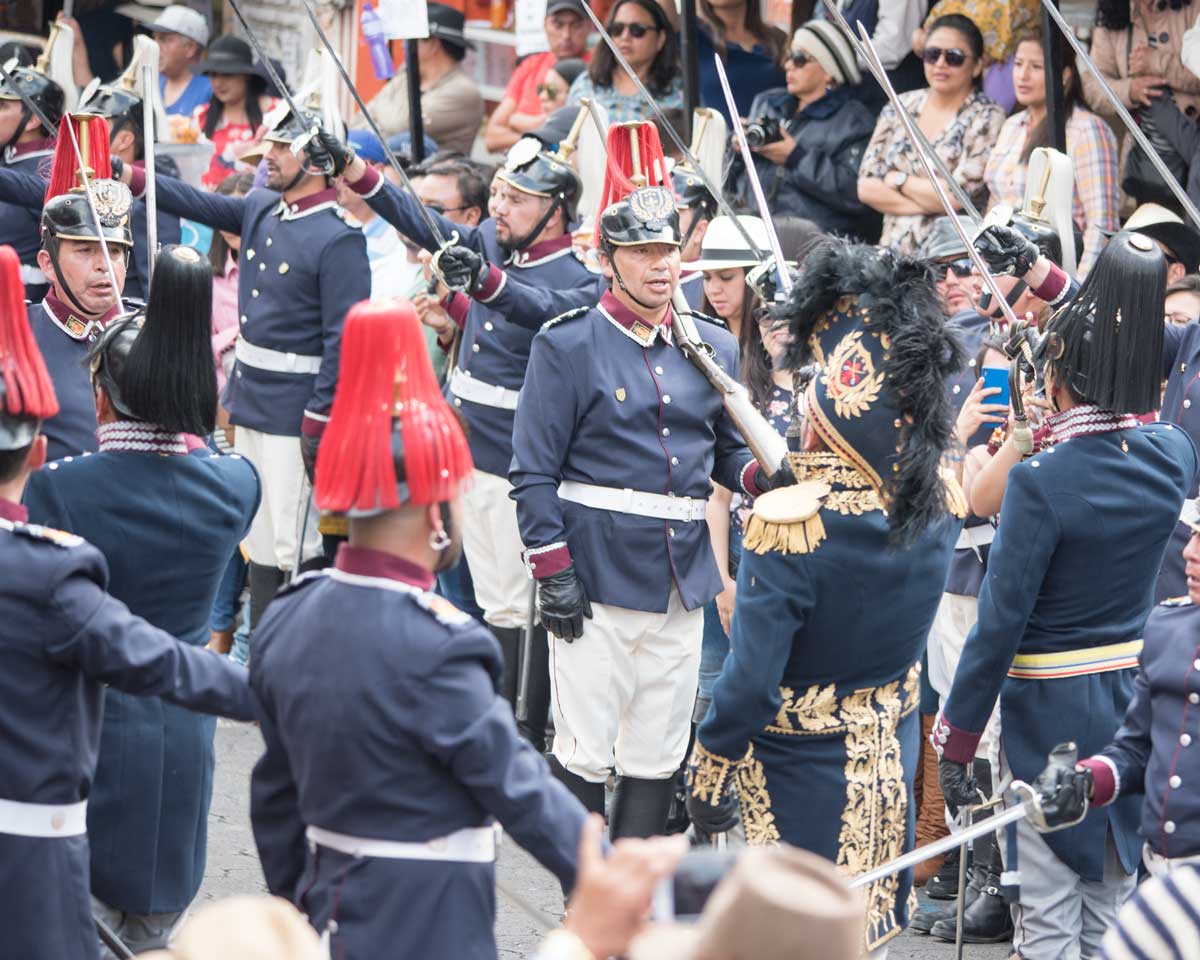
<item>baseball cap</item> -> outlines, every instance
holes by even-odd
[[[197,43],[202,47],[207,47],[209,40],[209,27],[203,14],[186,6],[174,4],[165,8],[157,18],[148,25],[151,32],[176,33]]]
[[[548,0],[546,7],[546,15],[547,17],[561,11],[567,11],[575,13],[582,19],[587,19],[583,6],[582,0]]]
[[[351,130],[348,135],[348,140],[357,155],[367,162],[382,163],[387,162],[386,154],[380,141],[372,132],[364,130]]]

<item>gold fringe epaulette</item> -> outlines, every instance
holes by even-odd
[[[942,468],[942,478],[946,489],[947,509],[955,518],[962,519],[970,515],[970,510],[965,493],[952,471]]]
[[[347,537],[349,533],[348,518],[345,514],[323,513],[319,519],[318,530],[323,535]]]
[[[807,554],[812,552],[824,541],[826,534],[820,515],[823,499],[832,492],[829,484],[819,481],[802,481],[794,485],[767,492],[756,499],[744,532],[744,547],[759,555],[774,552],[789,554]]]

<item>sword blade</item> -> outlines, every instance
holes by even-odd
[[[246,33],[247,37],[255,52],[271,80],[295,117],[299,120],[305,116],[295,102],[287,86],[282,80],[258,38],[245,17],[237,0],[229,0],[230,5]]]
[[[146,178],[146,187],[144,196],[147,218],[147,245],[148,257],[146,287],[146,296],[148,301],[158,251],[155,149],[156,134],[153,93],[157,79],[149,64],[142,67],[143,98],[142,102],[143,116],[144,168]]]
[[[790,293],[793,285],[789,270],[785,264],[780,242],[774,226],[750,148],[743,128],[737,116],[736,105],[721,57],[714,53],[714,59],[723,93],[733,121],[733,127],[746,171],[759,211],[760,217],[766,228],[781,287],[785,293]]]
[[[1195,226],[1200,229],[1200,212],[1165,164],[1082,46],[1075,37],[1073,32],[1051,0],[1042,0],[1043,6],[1057,25],[1079,61],[1092,75],[1137,144],[1144,152]]]
[[[1017,320],[1013,311],[1007,300],[1000,291],[990,271],[977,252],[971,239],[963,228],[935,171],[935,166],[929,155],[918,140],[916,126],[912,118],[901,105],[899,99],[885,73],[876,51],[867,33],[860,22],[858,27],[862,41],[864,56],[879,69],[877,76],[887,96],[892,103],[901,122],[912,139],[933,188],[955,231],[965,245],[968,255],[1010,324],[1016,324]]]
[[[605,27],[585,0],[582,4],[583,9],[619,64],[634,84],[654,115],[660,126],[668,135],[676,147],[696,171],[703,183],[716,200],[723,214],[730,219],[757,258],[762,258],[763,254],[739,220],[721,192],[711,180],[689,148],[665,116],[655,100],[619,50]]]
[[[419,202],[421,215],[426,227],[434,238],[439,248],[445,248],[448,244],[436,221],[422,203],[405,171],[387,142],[358,92],[354,83],[319,21],[311,0],[303,0],[308,17],[337,68],[346,86],[364,118],[379,141],[390,164],[399,177],[405,189]]]

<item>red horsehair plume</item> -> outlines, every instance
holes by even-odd
[[[616,123],[609,127],[607,142],[607,162],[600,202],[597,208],[596,232],[599,236],[599,217],[607,207],[622,200],[638,186],[672,186],[657,127],[651,122]]]
[[[321,509],[337,512],[395,509],[404,505],[425,505],[452,500],[472,473],[473,464],[461,424],[441,394],[413,304],[398,301],[362,301],[349,310],[343,330],[339,377],[330,419],[321,442],[316,471],[316,502]],[[405,504],[399,501],[392,445],[393,420],[400,420],[404,478],[409,490]]]
[[[4,389],[4,409],[9,415],[44,420],[57,414],[59,407],[51,380],[29,325],[20,270],[20,259],[11,246],[0,246],[0,353],[0,376]]]
[[[89,180],[112,178],[109,128],[106,118],[87,114],[74,115],[66,114],[61,120],[49,179],[45,196],[45,201],[77,189],[82,185],[78,175],[79,169],[71,133],[67,125],[73,123],[82,156],[87,167]]]

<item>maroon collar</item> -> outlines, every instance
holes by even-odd
[[[45,305],[58,325],[70,335],[76,339],[85,339],[94,323],[102,330],[118,313],[119,305],[115,305],[105,314],[97,320],[90,320],[79,316],[77,311],[60,300],[52,289],[45,295]]]
[[[620,302],[611,289],[603,294],[598,306],[611,320],[632,338],[644,346],[652,345],[657,333],[665,336],[670,327],[670,307],[658,325],[651,325],[642,317]]]
[[[300,214],[320,204],[336,202],[336,188],[328,187],[317,193],[311,194],[294,201],[288,201],[281,198],[282,209],[293,215]]]
[[[27,522],[28,518],[28,512],[26,507],[22,504],[0,498],[0,518],[12,522]]]
[[[11,149],[9,155],[10,159],[17,159],[32,153],[39,152],[53,152],[55,142],[53,138],[41,138],[38,139],[16,144]]]
[[[339,546],[335,562],[336,569],[353,575],[392,579],[425,590],[431,589],[435,582],[435,575],[419,565],[384,551],[353,546],[347,542]]]
[[[572,237],[568,232],[559,236],[538,242],[520,251],[515,258],[519,262],[536,261],[571,247]]]

